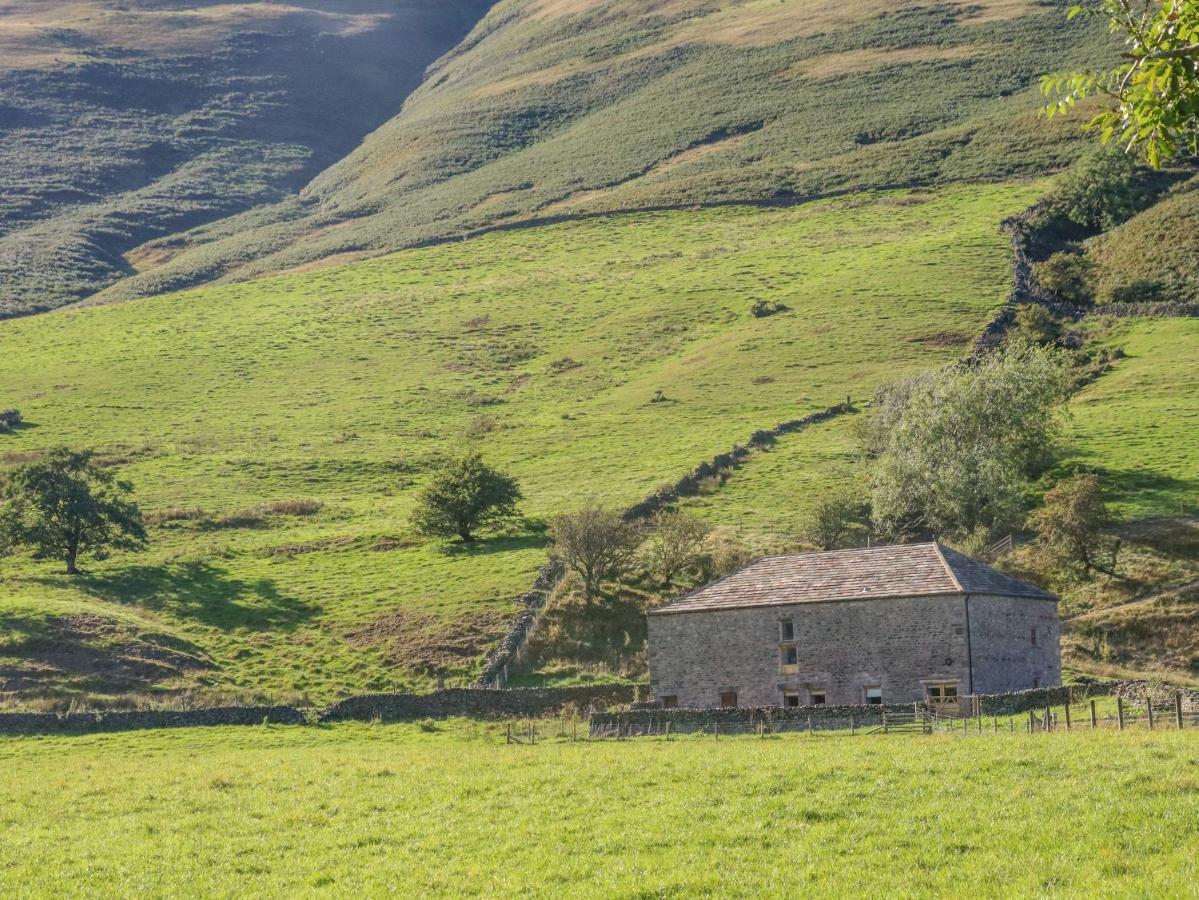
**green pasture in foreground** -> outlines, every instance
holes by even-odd
[[[121,467],[146,511],[196,507],[209,516],[155,525],[149,553],[114,557],[75,581],[22,557],[0,562],[0,674],[13,691],[55,684],[78,692],[197,685],[265,693],[304,691],[319,699],[354,691],[428,684],[434,668],[465,678],[501,630],[545,552],[537,529],[528,526],[465,550],[418,539],[406,525],[416,491],[444,457],[471,445],[521,480],[534,519],[575,505],[588,495],[627,504],[762,428],[872,391],[880,381],[957,359],[1006,295],[1010,258],[996,224],[1044,193],[1044,183],[1024,182],[852,197],[782,209],[742,208],[621,216],[489,236],[343,267],[0,323],[0,405],[21,408],[30,427],[0,439],[0,463],[12,465],[51,445],[93,446]],[[106,649],[134,639],[148,642],[119,673],[104,665]],[[256,505],[303,498],[324,504],[314,515],[252,510]],[[759,298],[787,305],[787,312],[755,319],[749,308]],[[805,471],[798,456],[776,478]],[[779,509],[792,509],[793,499],[781,491]]]
[[[928,896],[1184,896],[1199,879],[1199,732],[820,737],[639,739],[618,743],[549,741],[533,746],[506,746],[501,724],[443,722],[424,726],[252,727],[0,740],[6,799],[0,819],[0,890],[5,896],[266,895],[323,893],[332,896],[432,895],[623,896],[699,895]]]
[[[1113,495],[1116,510],[1125,518],[1194,514],[1199,507],[1199,320],[1192,318],[1112,320],[1103,342],[1127,353],[1112,370],[1076,395],[1071,402],[1072,428],[1070,461],[1096,469]]]

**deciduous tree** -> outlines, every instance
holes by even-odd
[[[652,531],[648,541],[646,555],[650,570],[660,579],[663,587],[670,587],[679,574],[698,564],[704,554],[707,538],[713,527],[706,521],[686,512],[665,510],[660,512],[654,517]]]
[[[132,485],[93,463],[93,451],[59,448],[50,451],[44,459],[21,467],[12,474],[3,491],[3,505],[0,509],[0,547],[29,547],[36,558],[57,558],[65,561],[67,575],[79,574],[78,560],[85,555],[104,560],[112,549],[137,550],[146,547],[147,539],[140,510],[130,498]]]
[[[1108,69],[1046,75],[1042,81],[1043,92],[1054,99],[1046,111],[1051,115],[1071,108],[1086,97],[1101,95],[1109,99],[1109,106],[1092,118],[1085,127],[1098,132],[1103,142],[1116,138],[1128,150],[1141,149],[1153,167],[1183,151],[1199,153],[1199,0],[1091,0],[1070,7],[1068,17],[1094,16],[1106,19],[1111,30],[1123,39],[1125,49],[1120,64]]]
[[[430,484],[421,492],[412,519],[414,527],[423,534],[448,537],[458,536],[463,542],[472,542],[478,529],[494,526],[516,515],[517,505],[523,497],[517,481],[487,465],[478,452],[472,452],[451,462],[436,474]]]
[[[1044,495],[1044,505],[1029,516],[1028,523],[1037,533],[1041,544],[1055,560],[1062,564],[1080,567],[1088,573],[1099,567],[1098,560],[1101,555],[1109,555],[1113,568],[1119,544],[1104,534],[1113,521],[1104,499],[1100,480],[1095,474],[1080,475],[1056,485]]]
[[[801,523],[800,534],[804,540],[826,551],[840,548],[854,532],[858,530],[869,515],[867,503],[853,489],[845,488],[832,491],[818,498],[815,505]]]
[[[1067,377],[1056,350],[1016,341],[974,365],[955,367],[917,381],[909,391],[892,392],[903,400],[898,408],[881,407],[882,423],[870,433],[878,454],[871,468],[873,512],[877,528],[897,538],[926,532],[950,538],[975,534],[981,528],[992,530],[1018,524],[1028,480],[1048,461],[1057,432]]]
[[[551,519],[549,531],[556,553],[566,566],[582,580],[586,600],[589,604],[596,597],[603,582],[622,576],[631,565],[644,538],[644,530],[640,525],[625,520],[619,513],[594,503],[590,503],[575,512],[558,515]]]

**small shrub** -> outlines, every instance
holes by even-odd
[[[19,426],[23,422],[22,414],[16,409],[0,410],[0,432],[11,430]]]
[[[1052,206],[1069,220],[1083,227],[1095,230],[1107,230],[1120,224],[1151,203],[1154,195],[1143,186],[1145,169],[1139,165],[1136,156],[1116,150],[1105,150],[1084,158],[1067,173],[1051,199]]]
[[[750,311],[752,316],[756,318],[762,318],[772,316],[784,312],[789,311],[789,307],[779,302],[775,302],[758,299],[752,304]]]
[[[1095,264],[1089,257],[1080,253],[1059,252],[1053,254],[1047,260],[1033,264],[1033,274],[1040,286],[1059,300],[1077,305],[1087,305],[1092,302],[1094,293],[1094,278]]]
[[[1027,304],[1019,307],[1016,317],[1016,323],[1018,331],[1031,341],[1042,346],[1051,345],[1057,343],[1062,334],[1062,326],[1060,321],[1045,307],[1039,304]]]
[[[465,432],[466,437],[473,439],[479,438],[498,430],[500,426],[496,418],[490,415],[480,415],[473,418],[466,427]]]
[[[317,514],[323,507],[323,503],[319,501],[310,499],[292,499],[263,503],[255,507],[255,511],[263,515],[307,516]]]
[[[659,403],[666,402],[668,399],[663,390],[659,388],[660,389],[656,389],[650,400],[651,403]]]
[[[564,357],[550,363],[548,369],[551,374],[561,374],[581,367],[583,364],[570,357]]]
[[[708,581],[726,576],[741,569],[753,559],[753,553],[738,539],[728,531],[715,531],[709,538],[707,551],[700,560],[700,573],[702,581]]]
[[[254,529],[266,527],[268,523],[265,517],[252,510],[243,510],[212,520],[212,527],[220,529]]]

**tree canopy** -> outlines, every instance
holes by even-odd
[[[1116,137],[1128,152],[1139,148],[1154,168],[1183,151],[1199,153],[1199,0],[1092,0],[1070,7],[1068,17],[1095,16],[1106,18],[1112,31],[1123,38],[1125,49],[1120,64],[1105,70],[1048,74],[1042,79],[1042,91],[1054,100],[1046,109],[1050,115],[1073,108],[1080,100],[1099,94],[1111,100],[1109,106],[1094,116],[1085,127],[1098,132],[1103,143]]]
[[[103,560],[112,549],[137,550],[146,547],[147,540],[140,509],[129,497],[133,489],[129,482],[120,480],[93,462],[93,451],[59,448],[49,452],[44,459],[21,467],[12,474],[3,491],[4,504],[0,508],[0,547],[30,547],[36,558],[57,558],[65,561],[67,574],[78,574],[77,561],[83,554]]]
[[[1066,385],[1066,374],[1055,350],[1017,342],[973,365],[954,367],[881,392],[871,413],[875,423],[866,436],[867,452],[876,456],[871,472],[874,522],[882,533],[896,537],[925,534],[959,538],[1018,524],[1030,477],[1047,462],[1053,446]]]
[[[629,569],[645,536],[643,528],[638,524],[625,520],[620,513],[594,503],[589,503],[577,511],[556,516],[550,522],[550,535],[554,545],[554,551],[564,564],[582,580],[586,600],[590,603],[598,593],[603,582],[621,576]]]
[[[445,466],[421,493],[412,518],[414,526],[423,534],[447,537],[457,536],[464,542],[472,542],[478,529],[498,524],[516,515],[518,502],[524,497],[515,479],[488,466],[478,452],[471,452]]]

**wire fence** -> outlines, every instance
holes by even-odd
[[[1161,731],[1199,728],[1199,709],[1194,708],[1181,690],[1172,696],[1150,698],[1134,703],[1120,697],[1096,699],[1032,708],[1013,713],[990,715],[983,712],[982,705],[964,697],[961,706],[915,703],[910,710],[889,708],[869,717],[846,715],[831,717],[814,714],[806,716],[733,718],[726,715],[708,717],[691,715],[683,718],[631,714],[593,716],[588,731],[589,738],[623,740],[638,737],[709,736],[715,738],[749,735],[763,736],[790,733],[861,735],[888,734],[951,734],[970,735],[1061,732],[1066,733],[1101,730],[1124,731]]]

